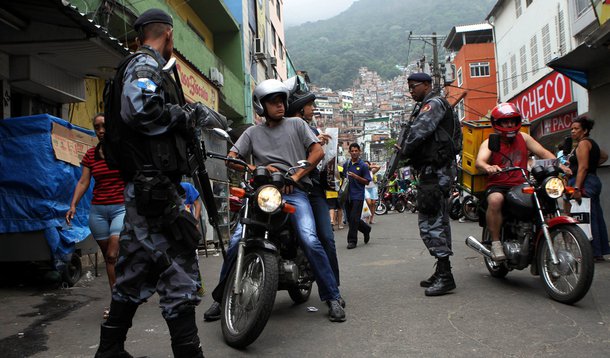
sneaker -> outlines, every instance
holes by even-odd
[[[506,257],[503,250],[502,243],[499,241],[493,241],[491,247],[492,259],[495,261],[501,261],[506,260]]]
[[[205,311],[204,316],[204,321],[209,321],[207,322],[215,321],[221,318],[221,310],[220,303],[218,302],[213,302],[213,303],[207,311]]]
[[[465,223],[466,221],[465,217],[460,217],[458,220],[459,223]]]
[[[370,229],[369,232],[365,233],[364,236],[364,243],[367,244],[368,244],[368,243],[370,240]]]
[[[353,242],[349,242],[347,246],[347,249],[352,249],[356,248],[357,244]]]
[[[344,299],[340,296],[338,299],[338,301],[342,308],[345,308],[346,307],[346,303]]]
[[[332,322],[344,322],[346,319],[345,311],[341,305],[338,300],[330,300],[326,302],[329,307],[329,320]]]

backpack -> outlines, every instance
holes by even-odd
[[[103,93],[105,128],[105,134],[102,144],[105,160],[109,169],[122,170],[121,159],[121,147],[122,135],[126,126],[121,117],[121,100],[123,77],[127,66],[134,57],[141,54],[141,52],[137,52],[124,58],[119,64],[116,72],[114,78],[106,81]]]

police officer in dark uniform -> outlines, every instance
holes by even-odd
[[[455,156],[461,146],[461,132],[460,125],[449,103],[432,91],[432,78],[426,73],[413,73],[408,78],[408,86],[414,100],[422,104],[414,114],[415,119],[405,140],[400,146],[402,155],[408,158],[419,177],[418,202],[418,220],[420,235],[431,255],[437,259],[436,270],[430,278],[420,282],[421,287],[426,287],[425,296],[443,295],[456,287],[448,257],[452,255],[450,222],[448,212],[448,197],[457,171]]]
[[[134,24],[141,46],[128,63],[124,72],[119,72],[117,76],[122,75],[122,85],[117,125],[121,126],[121,146],[118,154],[121,173],[126,182],[125,194],[126,216],[120,239],[120,252],[116,267],[117,280],[113,290],[109,318],[101,325],[100,345],[95,357],[132,357],[124,349],[124,343],[137,307],[156,292],[160,294],[160,305],[171,336],[174,357],[203,357],[195,319],[195,308],[201,300],[197,294],[199,269],[195,250],[200,236],[195,219],[185,209],[179,192],[181,176],[189,173],[186,150],[189,139],[202,123],[202,104],[185,105],[178,86],[167,69],[163,69],[173,52],[173,21],[170,15],[159,9],[151,9],[141,14]]]

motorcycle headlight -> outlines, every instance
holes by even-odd
[[[272,186],[263,186],[259,191],[257,195],[256,201],[259,208],[263,211],[267,213],[271,213],[277,210],[281,206],[282,202],[282,196],[280,192],[276,187]]]
[[[562,180],[556,177],[552,177],[547,180],[544,186],[545,188],[546,193],[550,198],[555,199],[556,199],[562,196],[565,188]]]

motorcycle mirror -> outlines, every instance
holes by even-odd
[[[490,151],[495,152],[499,152],[500,150],[500,135],[496,133],[493,133],[489,135],[488,143],[488,147]]]
[[[226,131],[220,128],[213,128],[212,130],[214,134],[218,137],[223,139],[230,143],[231,145],[235,145],[234,144],[229,135]]]
[[[568,153],[570,153],[572,149],[573,143],[571,136],[566,136],[564,139],[563,148],[563,152],[565,157]]]

